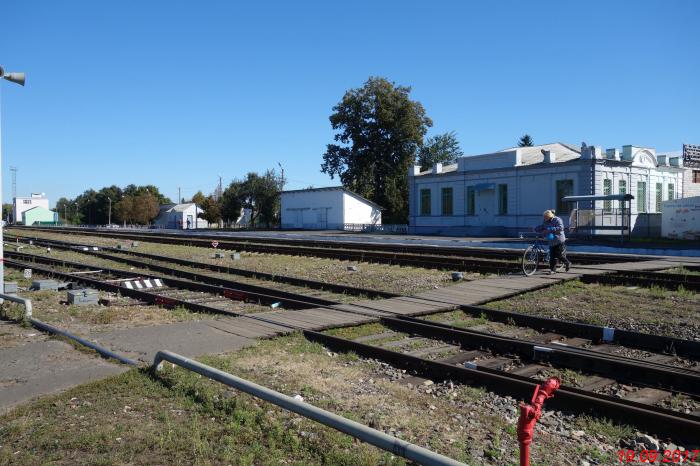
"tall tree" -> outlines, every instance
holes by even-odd
[[[80,223],[80,218],[78,214],[76,206],[75,201],[64,197],[62,197],[57,200],[55,209],[59,216],[60,220],[64,223],[71,224],[76,224]]]
[[[12,216],[13,212],[13,205],[9,203],[3,203],[2,206],[2,220],[9,222]]]
[[[203,191],[199,191],[193,195],[190,202],[194,203],[200,206],[205,202],[207,198],[202,192]]]
[[[224,192],[222,196],[222,215],[229,221],[236,221],[241,215],[241,209],[250,209],[250,222],[252,226],[271,226],[279,223],[279,192],[281,183],[279,178],[274,170],[268,170],[262,175],[252,172],[247,174],[245,180],[234,180]]]
[[[197,203],[202,207],[203,211],[197,215],[211,224],[214,223],[218,224],[222,220],[221,207],[220,203],[216,201],[216,200],[212,194],[204,199],[201,203]]]
[[[437,135],[427,139],[419,151],[417,163],[420,165],[422,170],[426,170],[436,163],[452,162],[457,158],[463,156],[464,154],[460,147],[455,131],[451,131],[443,134]]]
[[[124,222],[132,224],[140,224],[144,225],[148,224],[156,218],[159,212],[160,202],[156,196],[146,192],[142,194],[128,195],[123,196],[122,200],[115,205],[115,214],[117,219]]]
[[[424,137],[432,122],[426,115],[421,103],[409,99],[410,87],[399,86],[381,77],[370,77],[361,88],[348,90],[340,101],[333,109],[334,113],[330,117],[332,128],[338,132],[333,138],[338,144],[328,144],[321,168],[322,172],[339,177],[343,185],[384,207],[383,217],[388,222],[403,223],[407,222],[408,204],[408,191],[407,180],[408,170],[415,161],[418,149],[422,146]]]
[[[521,147],[530,147],[534,145],[534,144],[533,140],[530,135],[526,134],[519,139],[518,146]]]

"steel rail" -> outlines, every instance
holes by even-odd
[[[255,279],[277,282],[297,286],[323,290],[337,293],[360,296],[388,298],[401,296],[398,294],[382,291],[324,282],[294,277],[261,272],[202,262],[197,262],[170,256],[164,256],[126,249],[100,246],[100,250],[118,254],[130,255],[156,261],[167,262],[189,267],[209,270],[215,272],[242,276]],[[33,239],[34,244],[66,249],[81,253],[89,254],[95,251],[90,250],[76,249],[82,247],[89,247],[83,244],[39,238]],[[31,238],[6,235],[12,238],[19,238],[24,242],[28,242]]]
[[[459,307],[465,313],[478,317],[484,317],[489,320],[526,327],[541,331],[555,332],[570,337],[577,337],[590,339],[594,343],[605,342],[619,344],[623,346],[678,355],[700,361],[700,341],[688,340],[665,336],[638,332],[615,328],[562,320],[509,311],[507,311],[472,305],[463,305]],[[419,320],[409,316],[396,316],[400,318],[410,320]],[[451,328],[451,326],[434,322],[432,324]]]
[[[608,285],[629,286],[639,286],[650,287],[655,286],[674,291],[683,288],[690,291],[700,291],[700,282],[691,280],[679,280],[672,278],[658,277],[665,274],[648,275],[648,276],[632,274],[627,272],[616,272],[611,274],[601,275],[583,274],[578,278],[584,283],[596,283]]]
[[[203,291],[223,296],[227,298],[242,301],[253,298],[264,304],[282,303],[290,308],[300,309],[321,306],[328,306],[339,304],[338,302],[254,286],[180,270],[169,269],[165,267],[159,267],[160,270],[189,280],[181,280],[177,278],[158,276],[141,272],[133,272],[110,268],[101,267],[103,272],[123,277],[130,277],[137,273],[147,278],[164,280],[177,287],[194,291]],[[32,254],[7,251],[6,257],[28,260],[49,265],[65,266],[82,269],[91,269],[95,266],[60,259],[56,259]],[[70,275],[75,280],[79,277]],[[205,281],[216,284],[203,283]],[[140,265],[137,260],[135,265]]]
[[[132,238],[137,236],[142,239],[157,237],[184,240],[202,240],[208,242],[214,240],[231,244],[275,244],[291,246],[310,244],[320,248],[358,249],[368,251],[401,252],[419,253],[433,255],[438,254],[443,255],[469,257],[494,257],[511,258],[522,254],[522,250],[511,248],[493,248],[473,246],[462,247],[454,246],[413,245],[397,244],[327,240],[319,240],[261,237],[242,237],[232,238],[219,235],[196,234],[192,236],[178,235],[156,232],[143,233],[119,231],[108,231],[96,228],[46,227],[30,227],[22,227],[22,229],[82,235],[89,235],[93,234],[98,236]],[[601,263],[608,263],[616,261],[625,262],[644,260],[632,255],[626,255],[603,253],[570,252],[568,256],[576,258],[580,263],[596,264]]]
[[[154,358],[153,369],[157,370],[164,360],[268,402],[342,432],[389,452],[423,465],[432,466],[467,466],[462,463],[366,426],[270,389],[204,364],[169,351],[159,351]]]
[[[379,360],[421,376],[440,381],[449,380],[467,384],[481,386],[498,394],[511,396],[517,399],[528,398],[539,381],[534,379],[480,366],[474,369],[429,360],[313,331],[305,330],[304,334],[309,340],[320,343],[334,350],[344,352],[352,352],[363,357]],[[644,430],[662,435],[671,435],[675,438],[694,441],[700,438],[700,417],[653,406],[578,389],[574,387],[562,386],[555,397],[548,404],[555,409],[606,417],[628,424],[632,424]]]
[[[546,362],[556,366],[570,368],[630,382],[639,385],[660,388],[695,396],[700,396],[700,372],[670,366],[657,363],[653,364],[617,355],[596,353],[588,350],[541,343],[462,329],[448,328],[432,325],[428,322],[418,322],[386,317],[381,317],[380,322],[387,327],[403,332],[448,342],[458,342],[463,348],[476,349],[486,348],[492,353],[506,355],[517,354],[521,359],[538,362]]]

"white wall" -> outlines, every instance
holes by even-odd
[[[13,221],[17,222],[22,220],[22,213],[25,211],[38,206],[43,207],[49,210],[49,200],[44,197],[19,197],[14,199],[13,212]]]
[[[381,211],[373,205],[363,201],[352,195],[347,193],[343,193],[344,217],[343,223],[356,224],[368,224],[381,225]]]
[[[282,192],[281,197],[281,227],[289,229],[301,228],[310,229],[335,229],[342,228],[343,222],[343,190],[323,190],[316,191]]]

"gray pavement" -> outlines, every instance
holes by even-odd
[[[111,363],[96,356],[79,351],[67,343],[57,340],[41,340],[0,349],[0,413],[27,402],[39,396],[51,394],[85,383],[121,373],[127,369],[125,365]]]
[[[17,324],[2,321],[2,334],[14,337],[0,347],[0,413],[6,412],[14,407],[28,402],[40,396],[54,394],[79,385],[118,374],[128,370],[129,366],[103,359],[98,356],[78,350],[66,342],[50,338],[34,329],[26,329]],[[255,340],[242,337],[208,325],[207,321],[196,321],[145,327],[138,327],[88,335],[86,338],[118,353],[150,364],[157,350],[167,349],[190,357],[234,351],[254,343]]]
[[[207,354],[215,354],[231,352],[252,344],[255,340],[239,336],[211,326],[204,320],[125,329],[102,333],[93,333],[87,338],[113,351],[148,364],[152,363],[155,353],[160,350],[169,350],[191,358]]]

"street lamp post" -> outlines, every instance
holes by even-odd
[[[0,224],[0,293],[5,293],[4,282],[4,249],[3,226],[1,221]],[[25,73],[5,73],[3,68],[0,65],[0,78],[24,86],[25,82]],[[1,123],[0,125],[0,205],[2,205],[2,170],[1,172],[2,164],[1,141]]]
[[[111,211],[112,201],[110,197],[108,197],[109,204],[108,217],[108,227],[112,228],[111,227]]]

